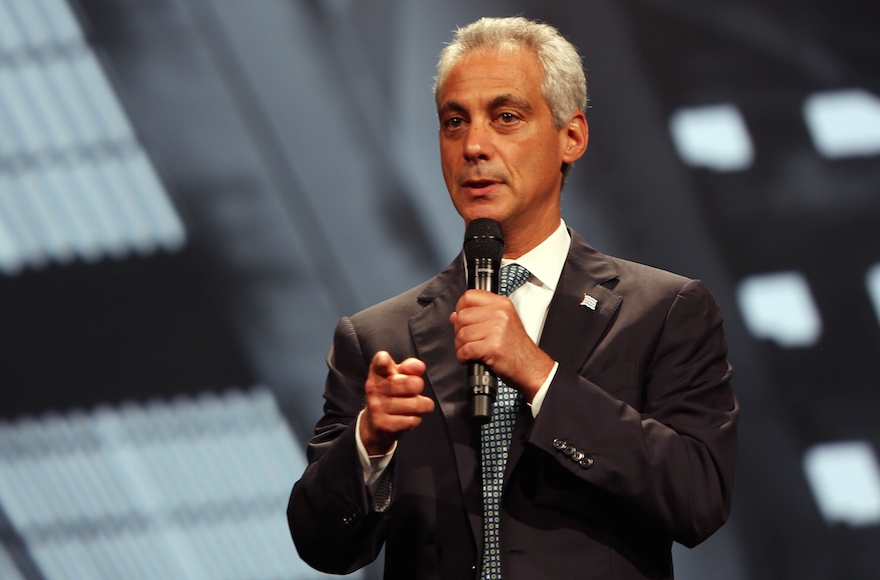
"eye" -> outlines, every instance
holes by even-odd
[[[510,112],[501,112],[498,117],[500,122],[504,124],[509,124],[513,123],[518,120],[517,116]]]
[[[448,129],[456,129],[462,126],[464,120],[460,117],[450,117],[444,121],[444,127]]]

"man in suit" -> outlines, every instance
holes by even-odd
[[[566,173],[587,147],[586,81],[577,51],[551,27],[520,18],[483,19],[461,30],[441,54],[435,91],[440,125],[441,165],[451,200],[467,225],[479,217],[500,222],[506,242],[503,263],[524,266],[528,281],[508,296],[468,289],[461,255],[444,272],[415,289],[340,321],[328,359],[325,413],[308,448],[310,465],[292,492],[287,517],[300,556],[319,570],[346,574],[374,560],[385,546],[385,578],[672,579],[671,542],[694,546],[723,524],[729,513],[736,449],[737,404],[732,392],[720,311],[703,283],[599,253],[563,224],[559,197]],[[488,443],[486,430],[467,418],[466,362],[483,361],[516,396],[507,409],[515,423],[504,444]],[[503,478],[501,502],[493,505],[485,485],[495,471]]]

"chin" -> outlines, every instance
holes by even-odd
[[[467,224],[476,219],[487,218],[503,223],[506,217],[503,212],[497,209],[485,206],[477,207],[464,208],[463,211],[458,211]]]

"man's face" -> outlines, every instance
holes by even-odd
[[[551,233],[559,225],[559,198],[562,180],[561,166],[580,157],[586,146],[586,124],[582,114],[574,116],[583,134],[572,138],[572,125],[556,129],[548,106],[541,91],[543,73],[536,55],[531,50],[518,49],[479,51],[464,55],[450,71],[440,92],[439,107],[441,162],[445,181],[454,205],[466,223],[481,217],[493,218],[501,224],[508,241],[536,239],[535,244]]]

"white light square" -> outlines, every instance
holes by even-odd
[[[879,323],[880,321],[880,262],[870,267],[866,275],[866,282],[867,290],[872,302]]]
[[[753,145],[743,117],[738,108],[731,104],[715,105],[680,109],[673,114],[669,122],[671,135],[679,155],[683,162],[691,166],[704,167],[722,172],[743,170],[751,166],[754,156]]]
[[[850,89],[837,91],[818,93],[809,96],[804,103],[803,112],[814,146],[821,155],[828,158],[840,158],[858,156],[870,156],[880,154],[880,98],[864,89]]]
[[[829,524],[845,524],[856,527],[872,525],[880,523],[880,470],[875,453],[868,442],[859,441],[817,444],[805,452],[803,463],[805,474],[823,518]]]
[[[822,321],[806,279],[800,272],[780,272],[747,277],[739,285],[737,292],[738,304],[747,328],[754,338],[771,340],[785,348],[800,348],[814,346],[820,339],[822,332]]]

